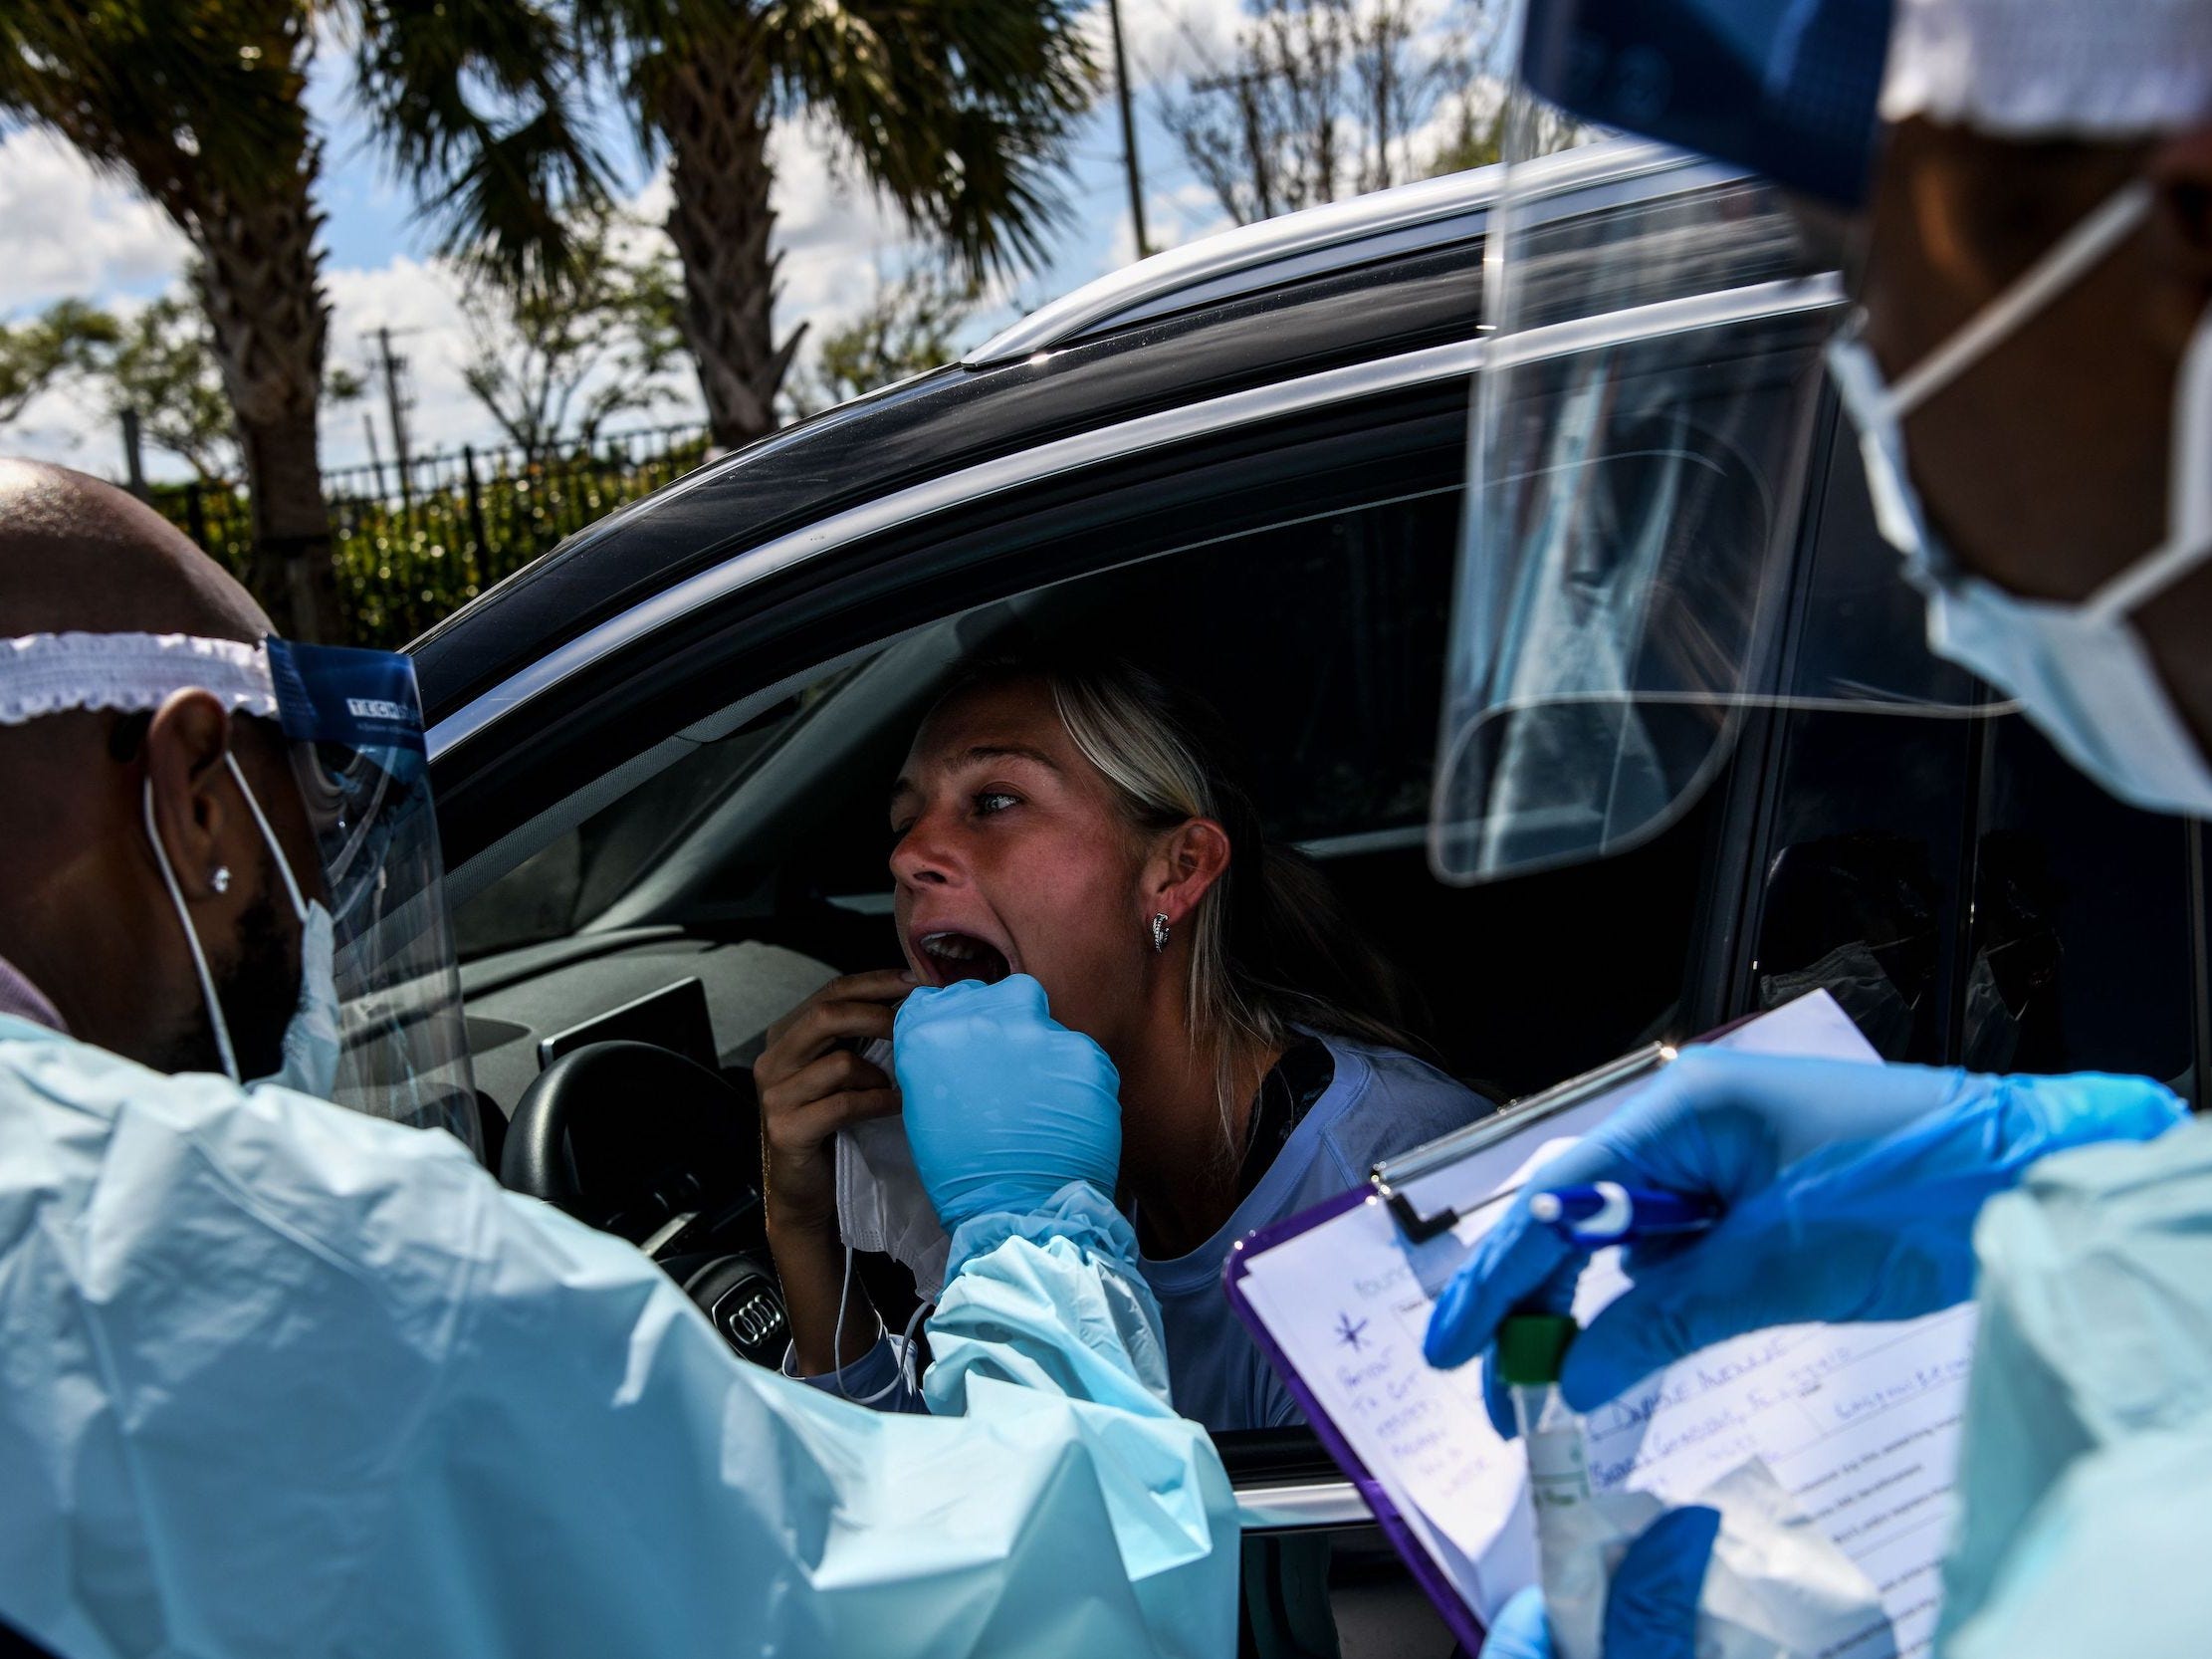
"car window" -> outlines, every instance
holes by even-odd
[[[837,676],[826,676],[797,696],[780,702],[725,736],[706,743],[529,856],[455,910],[456,948],[464,961],[498,951],[567,937],[596,917],[675,844],[700,812],[719,800],[782,739],[808,706],[826,692]]]
[[[1269,832],[1320,857],[1361,927],[1427,1002],[1421,1032],[1449,1069],[1498,1099],[1537,1088],[1654,1037],[1695,1034],[1684,984],[1706,892],[1721,788],[1709,792],[1649,845],[1597,864],[1463,890],[1441,884],[1429,869],[1425,837],[1462,499],[1463,403],[1444,421],[1419,402],[1422,441],[1348,476],[1366,489],[1346,503],[1343,477],[1327,481],[1336,505],[1299,511],[1312,480],[1255,442],[1224,468],[1222,532],[1210,535],[1206,505],[1161,514],[1157,487],[1131,493],[1128,519],[1079,522],[1108,568],[994,599],[924,627],[953,630],[961,653],[1069,640],[1118,650],[1182,679],[1215,704],[1242,750]],[[769,939],[842,971],[894,963],[885,795],[931,695],[927,681],[881,692],[879,663],[821,694],[802,722],[745,733],[686,758],[464,905],[464,936],[473,952],[581,926],[670,922],[718,937]],[[1257,488],[1277,509],[1254,529],[1247,502]],[[1077,515],[1056,511],[1049,524],[1064,547]],[[1379,416],[1363,422],[1366,440],[1392,428]]]
[[[1056,638],[1108,646],[1182,680],[1214,704],[1242,754],[1270,836],[1302,845],[1320,860],[1368,936],[1403,973],[1424,1002],[1419,1033],[1453,1072],[1500,1099],[1601,1062],[1651,1035],[1680,1035],[1682,986],[1711,818],[1703,802],[1653,845],[1606,863],[1463,891],[1439,883],[1427,864],[1426,829],[1462,493],[1453,483],[1175,549],[1025,596],[1021,621],[998,642],[1048,646]],[[776,877],[783,894],[882,921],[890,892],[882,797],[911,733],[911,722],[859,767],[843,800],[819,802],[812,829]],[[887,924],[875,949],[897,950]]]
[[[1005,646],[1074,636],[1164,669],[1205,696],[1240,742],[1270,836],[1322,849],[1350,837],[1391,835],[1410,843],[1425,822],[1459,492],[1455,486],[1271,527],[1164,555],[1032,595],[1023,626],[1000,640]],[[890,887],[882,812],[855,800],[849,813],[829,813],[792,869],[794,882],[850,908],[866,909]],[[892,774],[874,780],[881,796]]]

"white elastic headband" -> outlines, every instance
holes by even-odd
[[[2212,117],[2212,8],[2202,0],[1897,0],[1881,100],[1882,118],[1892,122],[1917,117],[2007,139],[2071,138],[2123,141],[2179,131]]]
[[[274,718],[279,706],[264,645],[178,634],[70,632],[0,637],[0,725],[13,725],[62,712],[100,710],[127,713],[151,712],[179,689],[204,689],[218,698],[231,712]]]

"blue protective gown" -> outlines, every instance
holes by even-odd
[[[22,1020],[0,1017],[0,1617],[69,1659],[128,1654],[585,1656],[1232,1653],[1237,1552],[1233,1497],[1209,1440],[1169,1409],[1156,1317],[1126,1223],[1085,1187],[1064,1189],[1050,1219],[984,1216],[954,1241],[961,1268],[932,1323],[931,1417],[871,1413],[739,1361],[676,1287],[634,1249],[499,1187],[457,1142],[267,1087],[243,1090],[214,1075],[164,1076]]]
[[[1981,1317],[1958,1475],[1964,1522],[1946,1564],[1941,1652],[1949,1659],[2058,1659],[2105,1653],[2136,1659],[2192,1659],[2212,1649],[2212,1585],[2200,1560],[2212,1516],[2212,1119],[2194,1118],[2153,1141],[2085,1147],[2042,1160],[2017,1190],[1989,1202],[1975,1230]],[[2157,1089],[2146,1080],[2100,1078],[2110,1089]]]

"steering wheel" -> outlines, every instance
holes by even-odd
[[[648,1247],[742,1356],[772,1366],[779,1364],[788,1329],[780,1288],[765,1248],[730,1249],[729,1230],[737,1227],[759,1246],[759,1105],[725,1077],[668,1049],[632,1040],[589,1045],[550,1064],[525,1091],[509,1123],[499,1176],[510,1189],[540,1198],[588,1225]]]

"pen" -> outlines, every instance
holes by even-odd
[[[1586,1186],[1571,1186],[1532,1195],[1528,1211],[1533,1220],[1552,1226],[1566,1241],[1583,1246],[1609,1246],[1646,1238],[1686,1235],[1707,1230],[1721,1217],[1718,1207],[1709,1201],[1652,1189],[1629,1188],[1610,1181]]]

